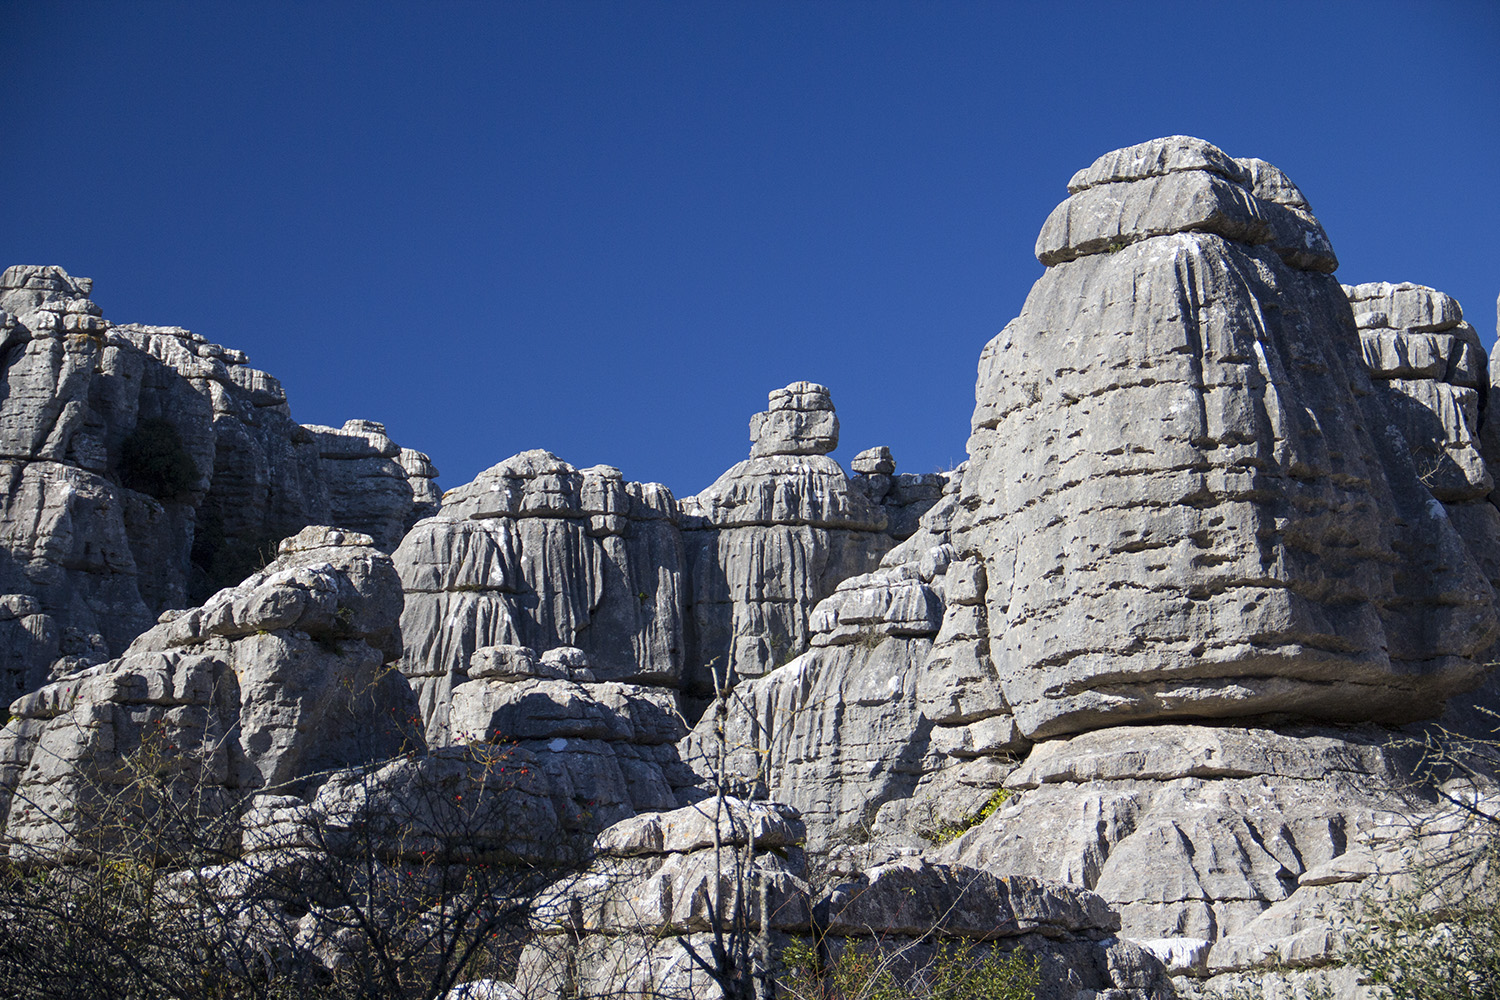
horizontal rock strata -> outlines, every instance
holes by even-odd
[[[1348,300],[1331,277],[1325,237],[1284,175],[1264,163],[1230,160],[1204,142],[1177,137],[1110,154],[1073,182],[1074,193],[1045,226],[1037,253],[1049,266],[1020,313],[983,351],[956,548],[984,556],[992,654],[1021,730],[1035,739],[1133,720],[1284,712],[1339,721],[1400,721],[1435,715],[1446,697],[1480,680],[1478,659],[1497,629],[1492,587],[1421,478],[1383,394],[1372,388]]]
[[[816,940],[833,960],[846,948],[877,952],[899,982],[941,958],[941,949],[962,941],[977,961],[993,950],[1023,949],[1041,971],[1045,997],[1078,1000],[1106,995],[1132,1000],[1165,1000],[1173,995],[1164,968],[1149,953],[1115,936],[1117,918],[1096,894],[1026,878],[998,878],[973,869],[911,860],[871,869],[857,879],[818,890],[807,883],[798,815],[784,806],[726,798],[620,823],[599,835],[599,859],[580,877],[562,882],[537,904],[534,925],[544,930],[523,954],[514,985],[528,997],[606,996],[622,988],[663,996],[721,997],[724,993],[695,958],[712,960],[715,929],[737,928],[755,968],[771,967],[794,939]]]
[[[1025,874],[1090,888],[1121,914],[1121,934],[1144,943],[1179,972],[1207,974],[1217,941],[1238,940],[1262,915],[1297,892],[1301,878],[1339,861],[1362,836],[1377,834],[1402,816],[1433,808],[1432,796],[1412,791],[1404,777],[1411,763],[1383,749],[1384,733],[1308,729],[1287,731],[1194,725],[1161,725],[1104,729],[1038,745],[1005,783],[1015,794],[996,813],[943,850],[939,857],[1002,874]]]
[[[828,454],[838,443],[838,425],[826,387],[800,381],[770,394],[770,408],[751,420],[752,457],[734,466],[703,492],[683,500],[683,529],[692,589],[689,601],[689,662],[695,666],[685,680],[691,694],[704,699],[714,691],[713,670],[730,686],[742,677],[756,677],[792,659],[809,645],[811,609],[843,580],[872,569],[895,542],[885,501],[888,496],[910,535],[911,524],[937,497],[938,490],[923,491],[919,483],[902,484],[905,492],[875,491],[863,475],[852,481]]]
[[[887,554],[880,569],[843,580],[811,613],[811,649],[786,665],[736,686],[721,716],[709,711],[682,746],[683,756],[709,786],[720,781],[794,805],[807,823],[809,849],[848,869],[928,846],[927,838],[975,813],[997,789],[1026,743],[1017,730],[988,655],[981,565],[975,560],[955,561],[948,534],[962,470],[954,472],[951,493],[924,515],[918,532]],[[725,774],[719,772],[719,729],[723,728]]]

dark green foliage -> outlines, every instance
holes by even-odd
[[[1413,742],[1423,751],[1417,778],[1435,790],[1446,807],[1447,824],[1459,831],[1446,848],[1417,857],[1407,888],[1375,894],[1368,899],[1349,943],[1352,960],[1361,968],[1374,996],[1400,1000],[1500,1000],[1500,815],[1496,814],[1494,801],[1479,794],[1500,769],[1500,741],[1439,732]]]
[[[164,418],[147,418],[139,421],[134,431],[122,441],[117,470],[121,485],[164,502],[185,501],[200,481],[200,472],[186,450],[175,426]]]
[[[1041,983],[1036,960],[1020,947],[1007,952],[996,946],[979,956],[972,940],[951,940],[940,942],[929,960],[912,967],[906,948],[883,948],[881,942],[845,942],[833,958],[824,958],[813,942],[796,938],[780,955],[786,971],[777,981],[778,995],[789,1000],[1034,1000]]]

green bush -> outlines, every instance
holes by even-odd
[[[1415,874],[1415,887],[1373,900],[1350,943],[1353,957],[1377,995],[1394,1000],[1500,1000],[1500,853],[1500,842],[1492,836],[1477,858],[1445,858]]]
[[[1009,789],[1000,788],[995,791],[981,808],[969,816],[954,822],[940,822],[928,837],[938,845],[947,844],[986,820],[992,815],[1012,797],[1013,793]]]
[[[1041,976],[1035,959],[1021,948],[1006,951],[994,946],[982,955],[975,955],[975,941],[951,940],[940,942],[929,960],[912,965],[909,948],[883,948],[879,943],[846,942],[833,958],[825,958],[812,940],[797,938],[781,952],[781,961],[786,970],[777,980],[778,996],[790,1000],[1035,1000]]]
[[[1359,966],[1376,996],[1397,1000],[1500,1000],[1500,817],[1474,791],[1500,769],[1500,741],[1466,738],[1439,732],[1421,741],[1422,757],[1417,776],[1445,802],[1447,825],[1458,831],[1445,848],[1418,858],[1405,888],[1366,896],[1352,935],[1347,940],[1353,962]]]

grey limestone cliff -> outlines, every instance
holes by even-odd
[[[753,456],[730,469],[705,491],[680,502],[661,484],[630,482],[611,466],[577,469],[550,452],[535,449],[511,457],[443,496],[439,513],[415,524],[394,554],[407,596],[403,669],[418,689],[433,741],[443,742],[448,706],[476,650],[493,645],[520,645],[542,652],[566,646],[583,649],[598,679],[659,686],[684,692],[684,713],[692,717],[712,690],[715,669],[731,685],[796,656],[808,647],[812,609],[843,581],[874,568],[882,554],[916,530],[916,520],[940,498],[946,478],[938,474],[893,476],[894,462],[886,449],[852,478],[826,452],[837,444],[838,424],[826,388],[801,381],[771,393],[771,408],[753,419]]]
[[[1494,694],[1500,572],[1500,379],[1453,298],[1415,284],[1338,285],[1332,245],[1299,189],[1276,167],[1176,135],[1108,153],[1074,176],[1034,248],[1045,269],[1020,311],[981,352],[967,462],[947,473],[899,474],[888,448],[859,451],[847,472],[831,457],[841,433],[828,388],[804,381],[775,390],[750,423],[751,454],[694,497],[526,450],[440,497],[431,463],[371,421],[308,427],[294,423],[279,384],[240,354],[178,328],[110,325],[90,298],[91,283],[54,268],[10,268],[0,284],[0,683],[19,696],[0,735],[0,824],[12,860],[84,856],[147,767],[194,817],[225,816],[238,860],[216,871],[228,896],[256,871],[366,836],[392,872],[439,842],[463,863],[583,864],[532,901],[512,985],[529,996],[649,985],[717,996],[696,958],[727,923],[781,946],[817,931],[824,954],[887,945],[918,966],[945,941],[1035,955],[1045,974],[1042,997],[1157,1000],[1210,983],[1245,983],[1286,963],[1354,991],[1336,923],[1467,834],[1389,740],[1395,725],[1458,717]],[[341,960],[337,915],[309,911],[300,945],[330,967]],[[1463,791],[1492,808],[1500,793],[1478,778]],[[466,799],[493,812],[455,814]]]
[[[405,680],[387,666],[400,655],[400,589],[392,562],[366,535],[313,526],[281,544],[279,558],[239,586],[221,591],[199,608],[166,614],[119,658],[73,672],[12,703],[10,720],[0,733],[0,770],[5,840],[14,859],[89,851],[92,837],[119,836],[120,810],[159,778],[187,812],[213,824],[255,790],[297,794],[318,773],[422,748],[416,702]]]
[[[684,671],[684,558],[675,497],[661,484],[628,482],[611,466],[578,470],[547,451],[523,452],[485,471],[471,483],[447,492],[439,515],[419,522],[402,542],[395,556],[408,600],[401,624],[407,645],[401,667],[421,693],[424,714],[438,743],[452,689],[466,678],[470,659],[479,648],[515,644],[541,652],[562,647],[582,648],[599,679],[676,686]]]
[[[842,468],[826,454],[837,446],[839,429],[827,388],[800,381],[770,394],[770,408],[751,419],[752,456],[729,470],[707,489],[683,501],[683,529],[691,586],[688,626],[689,660],[693,667],[685,682],[692,693],[703,698],[713,692],[713,670],[731,685],[741,678],[758,676],[792,659],[809,646],[811,609],[843,580],[871,569],[893,543],[885,510],[852,484]]]
[[[278,380],[249,366],[246,355],[179,328],[111,324],[91,298],[92,282],[54,267],[23,266],[6,269],[0,280],[0,586],[9,638],[0,660],[0,685],[13,696],[39,687],[53,664],[95,663],[120,653],[164,611],[197,603],[273,559],[278,541],[313,523],[330,523],[369,533],[386,549],[393,547],[416,509],[431,503],[430,464],[415,451],[406,461],[416,472],[409,476],[380,424],[355,420],[341,429],[301,427],[293,420]]]

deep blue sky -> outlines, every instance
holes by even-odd
[[[0,90],[7,108],[0,151],[0,263],[54,263],[96,279],[95,297],[111,320],[183,325],[249,356],[284,382],[299,421],[336,424],[351,416],[383,420],[399,442],[431,453],[449,488],[521,448],[547,447],[577,465],[604,462],[687,495],[748,453],[746,422],[771,389],[801,377],[830,385],[843,427],[842,459],[871,444],[891,445],[902,471],[930,471],[963,459],[980,347],[1015,314],[1041,268],[1031,253],[1037,231],[1073,172],[1109,149],[1181,132],[1281,165],[1307,194],[1342,259],[1341,280],[1416,280],[1455,294],[1490,341],[1500,283],[1500,3],[1477,2],[891,3],[24,3],[0,0]]]

